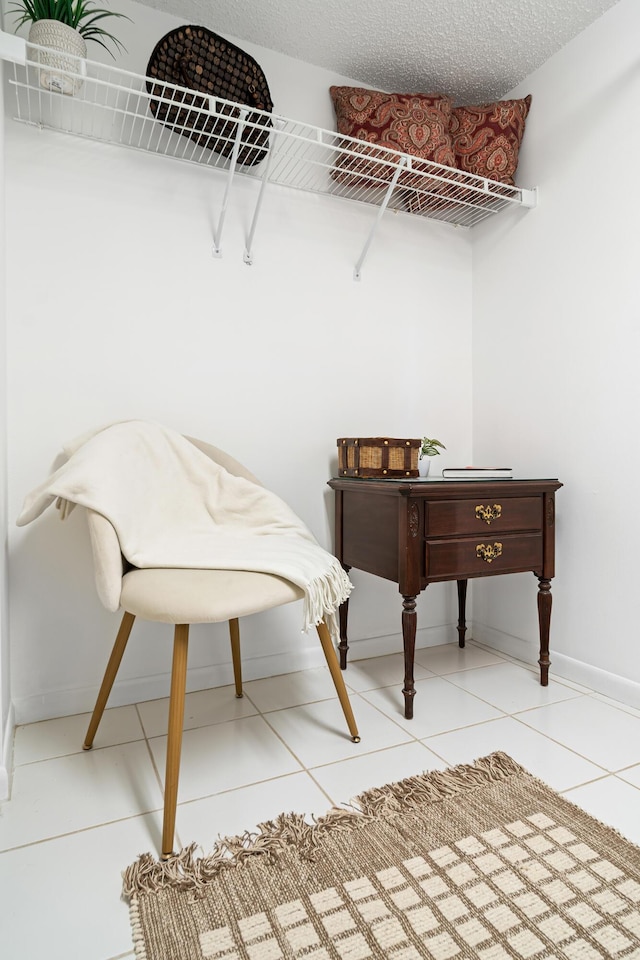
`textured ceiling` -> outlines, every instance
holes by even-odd
[[[219,34],[263,46],[389,92],[445,92],[457,101],[469,103],[500,98],[619,0],[252,0],[139,0],[146,5],[182,18],[184,22],[205,26]]]

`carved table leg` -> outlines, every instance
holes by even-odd
[[[466,623],[466,598],[468,581],[464,579],[457,581],[458,601],[458,623],[457,628],[459,639],[459,647],[464,649],[465,645]]]
[[[403,693],[405,700],[405,719],[413,719],[413,699],[415,695],[414,682],[414,663],[416,628],[417,621],[416,608],[416,595],[412,596],[403,596],[403,605],[402,622],[405,672]]]
[[[347,638],[348,606],[349,602],[348,598],[339,606],[339,625],[340,641],[339,646],[340,666],[342,670],[346,670],[347,666],[347,660],[348,642]],[[343,564],[343,568],[348,575],[351,568]]]
[[[540,656],[539,660],[540,670],[540,682],[542,686],[548,686],[548,673],[550,664],[549,653],[549,645],[550,623],[552,603],[551,588],[551,580],[538,576],[539,588],[537,600],[540,638]]]

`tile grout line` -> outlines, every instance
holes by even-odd
[[[123,823],[143,817],[146,817],[163,810],[161,806],[153,809],[139,812],[129,816],[115,818],[111,820],[108,820],[45,837],[25,843],[10,847],[0,851],[0,857],[7,854],[56,841],[64,838],[86,833],[119,823]]]
[[[455,686],[484,703],[501,712],[504,716],[496,719],[510,718],[520,723],[564,749],[568,749],[571,753],[603,771],[603,776],[590,779],[574,785],[562,792],[577,789],[582,786],[604,780],[609,777],[614,777],[619,781],[637,789],[636,785],[618,775],[639,765],[633,762],[617,771],[610,771],[594,761],[576,751],[562,742],[530,726],[520,716],[542,707],[549,706],[556,702],[564,702],[586,696],[603,702],[595,691],[589,690],[587,692],[578,690],[567,685],[567,690],[572,692],[576,696],[571,696],[561,701],[554,701],[550,704],[542,704],[512,713],[505,711],[490,701],[482,698],[446,678],[453,673],[468,671],[453,670],[450,674],[435,673],[425,666],[424,670],[428,670],[436,677],[440,677]],[[308,766],[303,763],[294,751],[268,720],[269,714],[310,704],[325,702],[332,698],[321,698],[282,708],[275,708],[262,711],[248,693],[244,693],[248,701],[287,750],[300,766],[302,771],[306,772],[312,781],[328,799],[331,804],[336,802],[316,780],[312,771],[316,769],[325,768],[349,761],[352,757],[346,757],[312,766]],[[428,744],[429,737],[423,738],[406,730],[395,718],[391,717],[375,704],[371,704],[362,694],[368,693],[395,685],[395,683],[381,684],[364,691],[359,691],[351,689],[354,696],[366,703],[385,718],[395,724],[410,739],[406,740],[404,746],[417,741],[445,763],[449,762]],[[37,840],[32,842],[8,848],[0,853],[5,853],[41,844],[67,836],[71,836],[78,833],[82,833],[115,823],[135,819],[140,816],[145,816],[157,810],[139,811],[131,816],[106,821]],[[135,709],[142,732],[142,738],[127,739],[97,748],[99,751],[113,747],[121,746],[125,744],[138,742],[144,740],[160,790],[163,790],[161,777],[150,746],[150,738],[145,728],[139,708],[139,704],[132,704]],[[63,754],[53,757],[44,757],[40,759],[17,765],[19,767],[25,767],[40,763],[72,756],[78,755],[83,751],[72,751],[71,753]],[[437,736],[457,730],[462,730],[468,727],[474,727],[493,722],[493,720],[486,720],[476,724],[466,724],[461,727],[449,729],[438,734],[428,736]],[[370,756],[383,753],[403,744],[397,744],[386,747],[382,747],[359,755],[361,756]],[[535,674],[535,669],[519,662],[512,658],[508,659],[501,658],[500,662],[512,663]],[[636,714],[626,711],[623,704],[619,707],[607,700],[604,704],[629,716],[636,716]],[[182,802],[188,803],[214,796],[218,796],[241,788],[234,788],[226,790],[216,793],[208,794],[204,797]],[[189,729],[201,729],[207,726],[215,726],[218,722],[228,723],[238,719],[247,719],[243,718],[230,718],[229,720],[217,721],[212,724],[204,724]],[[250,784],[242,785],[247,787],[258,785],[263,782],[269,782],[281,779],[281,777],[274,777],[267,781],[255,781]],[[486,664],[467,668],[471,669],[479,669],[483,667],[494,666],[499,664]],[[557,683],[563,687],[561,679],[557,679]],[[283,779],[294,774],[284,774]],[[376,658],[363,658],[367,659],[378,659]],[[423,679],[433,679],[429,677]]]

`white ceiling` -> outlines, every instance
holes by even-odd
[[[205,26],[219,34],[263,46],[389,92],[445,92],[459,103],[474,103],[502,97],[619,0],[252,0],[139,0],[146,5],[170,13],[189,23]]]

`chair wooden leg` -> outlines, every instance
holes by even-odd
[[[236,618],[229,621],[232,657],[236,696],[238,698],[243,698],[242,679],[242,673],[240,647],[239,620]]]
[[[106,669],[82,749],[87,750],[92,748],[94,739],[123,656],[135,618],[131,613],[125,612]]]
[[[317,630],[323,650],[349,730],[353,742],[360,742],[360,738],[337,656],[329,631],[325,623],[317,624]]]
[[[164,810],[162,844],[162,858],[166,859],[172,855],[174,839],[183,726],[186,685],[189,625],[180,624],[175,626],[168,728],[164,799]]]

